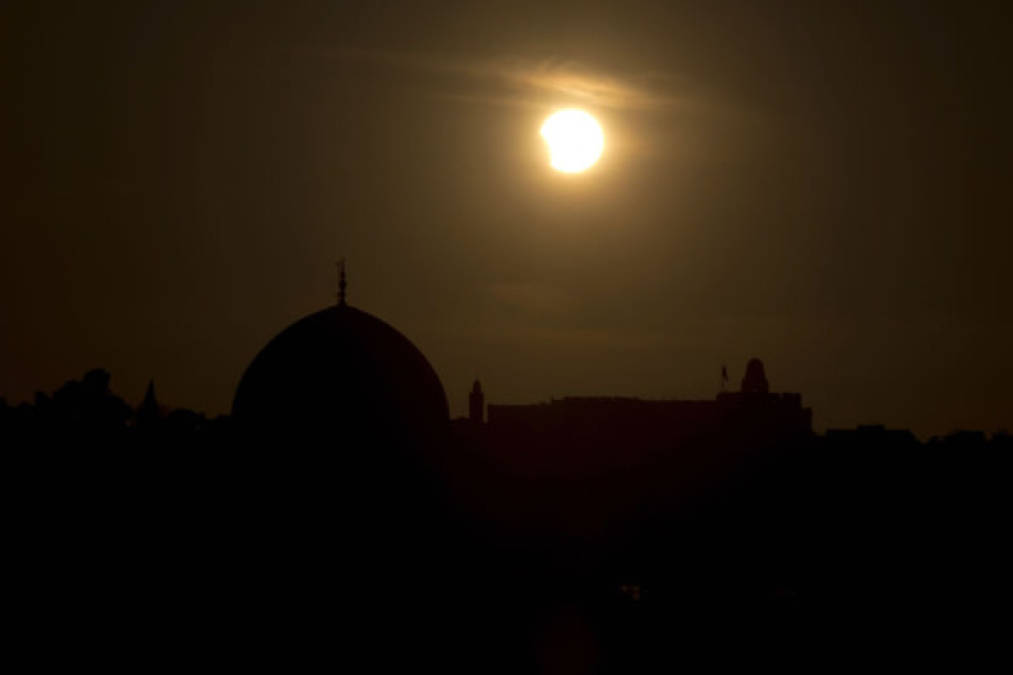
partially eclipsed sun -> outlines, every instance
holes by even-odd
[[[589,113],[576,109],[566,109],[554,113],[543,123],[540,133],[549,146],[551,167],[562,172],[573,173],[584,171],[593,165],[601,156],[604,145],[604,139],[602,129],[595,119]]]

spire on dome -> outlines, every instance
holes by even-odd
[[[346,265],[344,257],[338,263],[339,274],[338,293],[338,306],[346,306],[346,290],[347,286],[346,275]]]

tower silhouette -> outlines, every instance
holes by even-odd
[[[752,358],[747,364],[746,372],[741,385],[741,389],[743,393],[756,394],[765,394],[769,393],[769,384],[765,374],[764,366],[761,360],[757,358]]]
[[[480,381],[476,379],[473,384],[472,390],[469,395],[469,417],[470,421],[476,424],[481,424],[484,420],[484,394],[481,387]]]

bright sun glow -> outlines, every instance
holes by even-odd
[[[604,143],[603,132],[596,120],[589,113],[575,109],[566,109],[554,113],[544,122],[540,133],[548,144],[551,158],[551,166],[560,171],[568,173],[576,173],[586,170],[596,162],[602,154]]]

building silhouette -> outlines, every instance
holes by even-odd
[[[559,468],[577,471],[607,471],[614,467],[677,461],[680,455],[706,448],[709,453],[734,448],[756,450],[799,445],[812,437],[812,410],[802,406],[800,393],[770,393],[762,362],[754,358],[748,362],[741,392],[721,392],[713,400],[650,400],[626,397],[565,397],[535,404],[488,404],[488,421],[483,428],[484,446],[510,465],[534,454],[543,466],[559,458]],[[474,408],[478,386],[477,381],[470,396]],[[474,411],[469,420],[477,420]]]

